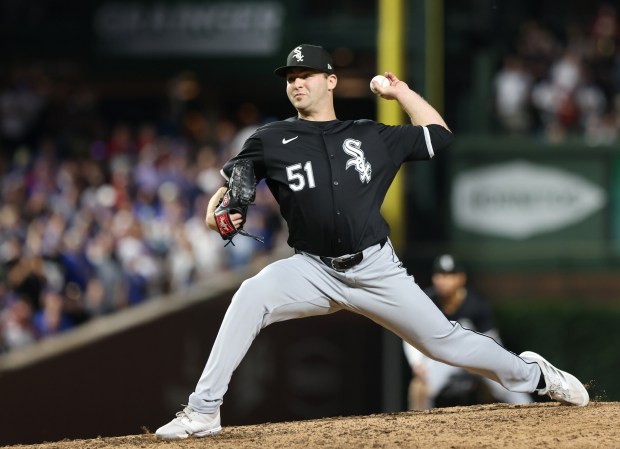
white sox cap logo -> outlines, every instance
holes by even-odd
[[[361,141],[353,139],[346,139],[344,142],[342,147],[345,153],[353,157],[346,162],[345,170],[352,166],[360,173],[360,181],[363,183],[369,183],[371,179],[372,168],[370,163],[365,160],[364,152],[361,149]]]
[[[303,61],[304,57],[302,53],[301,52],[301,46],[297,46],[293,51],[294,53],[293,57],[299,62]]]

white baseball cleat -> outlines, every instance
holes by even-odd
[[[189,437],[201,437],[218,434],[221,430],[219,409],[215,412],[210,414],[200,413],[193,410],[190,406],[186,406],[182,411],[176,413],[176,418],[167,424],[157,429],[155,434],[157,438],[165,440],[174,440],[185,439]]]
[[[531,351],[527,351],[520,354],[523,359],[535,362],[539,365],[546,384],[546,388],[536,391],[540,395],[547,395],[552,399],[569,405],[584,406],[588,405],[589,401],[589,395],[586,389],[580,381],[574,376],[555,367],[540,355]]]

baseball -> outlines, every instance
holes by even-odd
[[[372,78],[372,79],[370,83],[370,89],[374,94],[378,94],[373,84],[373,81],[377,81],[382,87],[388,86],[390,83],[389,81],[385,76],[381,75],[377,75]]]

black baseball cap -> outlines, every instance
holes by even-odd
[[[301,44],[293,49],[289,54],[287,58],[286,65],[278,68],[273,72],[280,77],[286,77],[287,70],[294,68],[307,68],[330,74],[334,74],[333,64],[331,55],[321,46],[306,44]]]
[[[453,255],[449,254],[441,254],[435,258],[433,265],[433,273],[442,273],[451,274],[464,273],[465,271],[464,267],[459,260],[456,259]]]

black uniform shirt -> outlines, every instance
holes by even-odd
[[[409,125],[389,126],[368,120],[315,122],[291,118],[262,126],[247,139],[240,153],[225,164],[222,172],[227,179],[236,160],[249,159],[253,161],[257,180],[265,178],[268,186],[280,206],[280,210],[289,227],[288,244],[297,249],[321,256],[335,257],[358,252],[380,241],[389,234],[389,226],[380,214],[380,209],[388,189],[403,161],[428,159],[451,142],[452,134],[440,125],[420,126]]]
[[[466,296],[458,309],[450,314],[445,314],[450,321],[457,321],[464,327],[482,333],[487,333],[496,329],[491,306],[489,302],[479,294],[473,290],[467,289]],[[440,300],[435,289],[431,287],[425,291],[437,306],[443,312]]]

